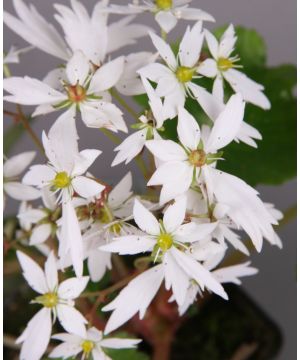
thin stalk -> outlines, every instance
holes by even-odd
[[[119,138],[110,131],[104,128],[101,128],[100,131],[114,143],[116,144],[120,144],[120,142],[121,142]]]
[[[111,94],[119,103],[125,109],[135,118],[135,120],[139,121],[139,116],[137,112],[130,106],[128,104],[119,94],[115,89],[111,89],[110,92]]]
[[[33,141],[41,152],[42,153],[44,154],[44,149],[42,144],[32,128],[29,123],[27,118],[23,112],[21,107],[18,103],[17,107],[17,111],[18,115],[17,119],[21,121],[25,129],[29,134],[31,137]]]

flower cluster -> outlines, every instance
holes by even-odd
[[[226,146],[235,140],[257,148],[256,140],[261,140],[261,134],[244,120],[245,106],[250,103],[267,110],[271,106],[260,85],[242,73],[242,61],[235,52],[237,37],[231,24],[219,39],[202,26],[204,21],[215,21],[211,14],[189,7],[189,0],[161,0],[138,2],[122,6],[110,5],[107,0],[98,1],[90,15],[78,0],[71,0],[71,6],[55,4],[55,18],[61,28],[63,35],[31,5],[27,5],[21,0],[12,0],[18,17],[4,12],[4,23],[31,45],[22,50],[11,49],[5,58],[6,71],[11,62],[19,62],[19,54],[35,48],[59,59],[58,67],[50,71],[42,80],[27,76],[23,77],[8,76],[4,79],[5,101],[22,105],[35,105],[32,117],[46,117],[50,112],[59,111],[59,116],[48,132],[44,131],[41,136],[46,162],[29,166],[35,158],[35,152],[25,152],[5,160],[4,168],[4,191],[7,196],[21,201],[18,216],[20,226],[16,236],[24,252],[18,250],[17,255],[26,281],[39,295],[32,301],[43,307],[30,321],[17,342],[22,343],[21,360],[39,360],[47,349],[56,317],[65,332],[51,337],[62,342],[48,356],[67,358],[82,353],[82,359],[101,359],[105,357],[105,348],[134,348],[141,340],[105,337],[138,313],[141,320],[163,283],[169,295],[169,301],[177,303],[179,315],[183,315],[192,304],[207,291],[228,299],[222,284],[230,282],[240,284],[240,278],[258,272],[248,262],[227,266],[221,264],[231,246],[248,256],[249,251],[241,238],[240,230],[245,232],[259,253],[265,240],[281,248],[281,241],[272,228],[283,215],[271,205],[262,202],[257,191],[237,177],[219,170],[217,162],[226,160]],[[111,165],[127,164],[135,159],[142,170],[149,191],[141,196],[133,192],[133,180],[130,172],[113,187],[91,174],[89,169],[102,153],[99,149],[79,150],[76,121],[80,118],[88,128],[105,129],[105,133],[121,131],[127,133],[129,124],[119,106],[129,109],[136,123],[130,126],[134,131],[115,147],[116,155]],[[136,270],[116,297],[100,310],[113,311],[106,325],[100,330],[75,301],[91,282],[100,282],[108,270],[114,270],[114,256],[120,261],[123,255],[134,255]],[[172,46],[167,40],[168,34],[180,19],[191,21],[178,45]],[[145,25],[132,22],[142,12],[152,13],[161,30],[161,37]],[[143,113],[137,114],[127,105],[126,97],[143,94],[148,101]],[[148,51],[130,53],[130,46],[143,37],[150,37],[154,46]],[[205,123],[188,111],[187,101],[193,101],[206,118]],[[33,247],[46,258],[44,270],[25,253],[34,254]],[[144,165],[141,154],[148,152],[153,166]],[[126,15],[120,20],[109,24],[108,18],[112,14]],[[176,133],[169,135],[168,126],[175,123]],[[123,51],[123,55],[115,57],[115,50]],[[230,92],[225,92],[225,83],[229,84]],[[30,202],[40,198],[40,203]],[[211,83],[210,89],[204,84]]]

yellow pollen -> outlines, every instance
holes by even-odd
[[[116,223],[112,225],[109,228],[110,232],[114,234],[119,235],[121,231],[122,227],[119,223]]]
[[[188,159],[191,165],[192,164],[194,166],[199,167],[203,166],[206,162],[206,153],[202,150],[194,150],[189,154],[189,158]]]
[[[218,67],[220,71],[226,71],[232,68],[233,66],[233,65],[232,61],[226,58],[222,58],[222,57],[218,59],[217,64]]]
[[[172,0],[155,0],[155,3],[158,9],[163,10],[167,10],[171,8],[172,8],[173,2]]]
[[[85,354],[89,354],[93,349],[95,345],[94,344],[93,342],[89,340],[86,340],[82,342],[81,346],[83,350],[83,351]]]
[[[64,172],[61,172],[57,173],[53,181],[53,185],[57,188],[61,189],[69,186],[71,182],[71,180],[67,173],[63,171]]]
[[[58,303],[58,297],[56,293],[50,293],[50,292],[38,297],[34,300],[38,303],[41,304],[45,307],[47,308],[51,308],[55,307]]]
[[[183,66],[179,66],[176,72],[176,76],[179,81],[183,83],[185,83],[191,81],[193,77],[194,73],[194,69],[192,68],[187,67]]]
[[[171,248],[173,244],[173,239],[171,235],[166,233],[161,233],[157,238],[157,244],[163,252],[164,252]]]
[[[68,86],[68,96],[70,101],[73,102],[77,103],[81,102],[86,99],[86,90],[80,85],[79,84],[72,86]]]

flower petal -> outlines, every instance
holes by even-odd
[[[135,200],[133,209],[133,213],[134,219],[139,228],[149,234],[154,235],[158,235],[160,232],[160,228],[159,224],[157,220],[151,212],[147,209],[136,199]]]
[[[178,122],[177,131],[180,142],[188,149],[191,150],[196,150],[200,142],[201,137],[201,133],[200,128],[198,124],[192,115],[186,110],[182,107],[179,107],[178,112]]]
[[[210,135],[205,146],[205,152],[213,152],[224,147],[230,143],[236,136],[239,131],[243,120],[245,104],[240,94],[235,94],[237,95],[232,95],[230,99],[223,110],[218,117],[215,122]]]
[[[32,289],[41,294],[47,293],[48,289],[44,272],[43,271],[38,264],[29,257],[22,252],[21,251],[17,251],[17,256],[21,266],[23,274],[24,277]]]
[[[87,321],[79,311],[74,308],[74,307],[62,304],[59,304],[56,309],[57,309],[57,315],[60,323],[64,329],[72,334],[75,334],[84,338],[86,334],[86,329],[85,324],[87,324]]]
[[[76,51],[68,62],[66,66],[66,74],[70,84],[74,86],[78,84],[80,85],[84,85],[84,83],[87,78],[89,71],[90,65],[88,60],[81,50],[77,51]]]
[[[105,186],[94,180],[90,178],[88,178],[84,176],[76,176],[72,181],[72,185],[75,191],[82,197],[87,198],[100,195],[101,193],[105,188]]]
[[[146,146],[154,156],[159,158],[160,160],[165,161],[175,161],[186,160],[187,156],[184,150],[180,145],[175,142],[171,140],[150,140],[146,142]]]
[[[171,48],[163,39],[156,35],[152,32],[148,32],[154,45],[159,53],[161,57],[166,63],[169,67],[170,69],[175,70],[177,66],[177,62],[174,54]]]
[[[183,222],[185,217],[187,202],[186,196],[182,196],[178,198],[177,198],[173,204],[169,205],[167,209],[164,214],[163,221],[164,226],[167,232],[169,233],[173,233]]]
[[[124,236],[117,238],[109,243],[98,248],[102,251],[106,251],[120,254],[121,255],[132,255],[152,251],[152,250],[156,243],[156,241],[150,237],[144,236],[140,236],[131,235],[127,236]]]
[[[29,152],[24,152],[14,156],[6,160],[3,166],[3,171],[4,177],[8,178],[17,176],[21,174],[29,165],[32,162],[36,155],[36,152],[32,151],[27,151]]]
[[[119,80],[122,74],[124,66],[124,58],[125,57],[121,56],[105,64],[98,69],[93,76],[90,83],[88,91],[89,94],[102,92],[108,90],[114,86]]]
[[[85,277],[75,278],[70,278],[64,281],[59,285],[58,290],[58,294],[59,298],[68,300],[71,299],[76,299],[82,292],[86,287],[89,280],[89,276],[83,276]]]

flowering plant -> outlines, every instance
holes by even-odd
[[[81,2],[72,0],[70,6],[55,4],[55,16],[64,36],[33,7],[20,0],[13,0],[17,16],[4,12],[4,23],[31,46],[21,50],[11,49],[4,59],[4,101],[17,104],[17,112],[4,111],[23,125],[44,158],[34,165],[35,151],[29,151],[4,159],[4,196],[20,201],[17,222],[7,221],[4,228],[6,253],[15,250],[24,278],[36,293],[30,302],[41,306],[15,342],[21,345],[20,359],[39,360],[48,353],[49,358],[114,359],[114,353],[106,349],[135,348],[144,339],[153,345],[156,360],[169,357],[161,348],[170,346],[170,341],[161,342],[161,326],[174,322],[165,332],[174,332],[192,305],[212,292],[225,300],[231,301],[223,285],[227,283],[241,284],[241,278],[256,274],[258,270],[248,261],[226,264],[230,248],[249,257],[251,246],[243,240],[242,230],[258,253],[262,251],[264,241],[281,248],[283,244],[274,230],[283,214],[272,205],[262,201],[257,191],[248,184],[281,182],[294,175],[294,163],[275,164],[263,162],[273,148],[267,143],[258,158],[250,159],[273,130],[273,125],[263,121],[273,104],[266,94],[264,85],[247,75],[256,67],[254,78],[262,71],[263,58],[255,57],[255,50],[260,54],[261,38],[255,33],[250,37],[255,43],[251,57],[247,56],[246,29],[231,26],[211,32],[205,26],[215,18],[203,10],[191,8],[188,0],[135,1],[125,6],[112,5],[106,0],[98,1],[90,15]],[[79,150],[80,133],[77,129],[81,120],[92,131],[100,130],[116,143],[112,167],[135,160],[147,189],[141,194],[136,193],[133,178],[130,171],[114,186],[89,172],[92,165],[104,164],[105,156],[99,148]],[[12,76],[9,64],[19,61],[19,56],[33,47],[59,59],[58,67],[50,70],[42,80],[27,76]],[[32,119],[48,117],[54,111],[57,118],[48,131],[36,134],[31,126]],[[169,34],[180,19],[188,20],[189,24],[179,41],[171,44]],[[144,11],[153,15],[159,27],[160,32],[134,21]],[[146,51],[130,53],[130,45],[148,37],[153,44]],[[281,89],[287,92],[280,101],[294,101],[290,84],[286,84],[277,73]],[[290,153],[294,142],[291,136],[289,145],[280,149],[281,158]],[[142,106],[138,112],[129,105],[128,97],[132,97]],[[30,118],[23,112],[23,106],[36,106]],[[110,334],[122,326],[127,330],[127,336]],[[121,21],[107,22],[110,14],[122,15]],[[274,179],[266,179],[272,167]],[[126,137],[120,141],[119,132],[126,133]],[[284,138],[289,134],[283,131],[280,136]]]

